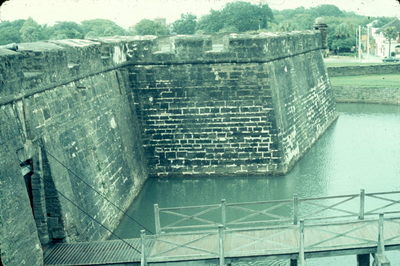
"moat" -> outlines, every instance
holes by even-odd
[[[161,207],[170,207],[218,203],[223,198],[230,202],[256,201],[291,198],[295,192],[301,197],[311,197],[352,193],[358,193],[362,187],[368,192],[390,191],[399,190],[400,156],[400,106],[392,105],[352,104],[337,104],[339,118],[304,156],[296,165],[289,174],[282,176],[231,178],[173,179],[149,179],[140,195],[130,208],[128,213],[150,229],[154,231],[154,219],[153,204],[159,203]],[[307,260],[309,265],[355,265],[356,261],[355,256],[347,256]],[[141,228],[133,223],[128,219],[124,219],[115,233],[125,238],[138,237]],[[400,264],[400,252],[388,252],[388,256],[394,266]]]

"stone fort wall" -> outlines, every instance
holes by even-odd
[[[52,241],[82,241],[103,239],[110,234],[87,215],[94,217],[105,226],[113,231],[123,214],[97,193],[93,188],[104,195],[123,210],[127,209],[148,176],[141,142],[138,122],[128,101],[124,72],[114,69],[122,59],[117,46],[93,41],[74,40],[51,43],[19,44],[19,51],[0,50],[0,71],[1,75],[0,88],[0,133],[1,149],[0,172],[1,192],[0,196],[1,237],[1,258],[3,265],[42,265],[42,251],[40,247]],[[30,181],[31,200],[30,202],[21,168],[20,163],[32,159],[33,174]],[[74,205],[80,206],[81,211]]]
[[[195,37],[187,38],[177,37],[164,44],[164,49],[158,50],[154,44],[152,56],[128,67],[130,86],[143,132],[143,140],[149,159],[149,171],[152,176],[169,176],[240,175],[283,174],[288,171],[293,164],[316,140],[336,117],[332,93],[321,55],[321,42],[318,34],[314,32],[303,33],[252,35],[232,35],[225,38],[223,46],[216,50],[212,43],[212,39]]]
[[[91,219],[88,214],[112,230],[118,223],[122,213],[98,195],[97,190],[122,209],[128,207],[148,176],[241,175],[277,174],[286,173],[293,164],[316,140],[336,117],[332,93],[322,60],[320,34],[315,31],[289,34],[233,35],[218,41],[218,46],[208,37],[176,37],[169,39],[119,37],[97,40],[68,40],[26,44],[20,44],[17,52],[0,48],[0,121],[1,159],[0,163],[2,244],[1,255],[3,265],[41,265],[41,246],[53,241],[81,241],[107,238],[109,233]],[[21,170],[32,169],[30,174],[24,175]]]

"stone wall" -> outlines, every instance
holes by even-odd
[[[330,77],[345,76],[367,75],[376,74],[396,74],[400,73],[400,63],[388,63],[384,64],[374,65],[369,65],[361,66],[363,65],[351,66],[329,67],[327,69],[328,73]]]
[[[230,175],[281,174],[287,172],[293,164],[324,131],[336,117],[332,93],[327,77],[320,50],[321,46],[319,35],[314,32],[303,33],[252,35],[232,35],[225,39],[223,50],[213,50],[212,39],[193,37],[178,37],[172,39],[168,49],[160,50],[154,49],[151,56],[129,68],[132,94],[135,99],[137,113],[142,123],[144,143],[150,163],[150,172],[152,176]]]
[[[366,87],[340,86],[333,86],[334,95],[336,102],[361,103],[367,103],[390,104],[400,104],[400,84],[398,88],[388,88]]]
[[[124,211],[138,193],[148,175],[140,137],[140,132],[137,120],[126,95],[126,72],[114,69],[126,60],[126,43],[122,40],[104,40],[100,41],[69,40],[46,43],[20,44],[17,52],[0,49],[0,121],[1,159],[0,163],[1,201],[1,257],[4,265],[42,265],[42,257],[40,244],[45,245],[51,241],[80,241],[104,239],[110,234],[88,216],[89,215],[113,231],[123,214],[96,192],[95,189]],[[23,161],[30,161],[33,174],[28,174],[27,189],[20,165]],[[136,51],[135,56],[141,53]]]
[[[235,175],[278,174],[287,172],[293,164],[316,140],[336,117],[331,90],[322,60],[320,33],[310,31],[285,34],[233,35],[213,41],[211,37],[190,36],[157,39],[153,37],[118,37],[95,40],[68,40],[20,44],[17,52],[0,48],[0,126],[1,156],[0,164],[1,200],[1,258],[4,265],[40,265],[42,261],[41,247],[52,241],[82,241],[103,239],[110,235],[96,221],[113,231],[123,214],[108,202],[110,201],[124,210],[129,206],[149,174],[153,176]]]

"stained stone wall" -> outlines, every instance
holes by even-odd
[[[137,120],[126,96],[126,73],[113,69],[126,59],[126,54],[120,51],[126,47],[123,40],[102,41],[66,40],[53,43],[20,44],[17,52],[0,49],[0,123],[1,158],[0,163],[1,201],[1,258],[4,265],[39,265],[43,264],[41,245],[45,245],[51,241],[84,241],[104,239],[110,234],[87,215],[89,215],[113,231],[123,214],[97,193],[94,188],[123,210],[127,209],[133,199],[137,195],[148,175]],[[32,189],[27,189],[19,163],[32,159],[33,174],[29,183]],[[31,193],[32,201],[28,200]]]
[[[0,48],[0,139],[1,149],[0,172],[1,194],[1,260],[4,265],[42,265],[42,251],[40,247],[52,241],[88,241],[108,238],[109,234],[98,222],[113,231],[123,214],[97,193],[98,192],[122,209],[126,209],[138,193],[148,176],[201,176],[279,174],[287,172],[293,164],[316,140],[336,117],[331,90],[321,56],[321,35],[312,31],[285,34],[231,35],[213,42],[211,37],[181,36],[159,39],[152,37],[117,37],[94,40],[68,40],[20,44],[17,52]]]
[[[212,39],[191,37],[178,37],[171,39],[170,50],[166,49],[153,52],[151,60],[137,62],[135,66],[129,67],[132,94],[136,100],[136,109],[142,124],[144,144],[150,161],[149,167],[151,175],[158,176],[250,175],[269,174],[282,174],[288,171],[293,164],[317,139],[336,117],[331,88],[327,77],[320,50],[321,46],[320,36],[314,32],[254,35],[231,35],[225,39],[223,49],[213,50]]]
[[[400,71],[400,63],[383,63],[385,64],[371,65],[364,65],[346,66],[328,67],[327,70],[330,77],[345,76],[369,75],[380,74],[398,74]]]

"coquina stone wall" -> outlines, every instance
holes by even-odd
[[[398,88],[363,87],[345,86],[333,86],[334,95],[336,102],[351,103],[366,103],[389,104],[400,104],[400,83]]]
[[[211,38],[190,37],[176,37],[171,39],[169,44],[164,42],[161,49],[154,43],[151,56],[129,67],[130,85],[142,126],[144,143],[150,163],[149,167],[151,175],[158,176],[250,175],[286,173],[297,159],[311,146],[336,117],[332,93],[321,54],[321,45],[320,36],[314,32],[288,34],[232,35],[225,38],[223,49],[214,50]]]
[[[123,210],[129,206],[148,176],[202,176],[280,174],[287,172],[334,120],[336,116],[332,93],[321,55],[321,35],[317,32],[299,32],[287,34],[231,35],[213,42],[212,38],[191,36],[159,39],[155,37],[118,37],[95,40],[68,40],[22,44],[14,51],[0,48],[0,135],[1,153],[0,168],[1,260],[4,265],[42,265],[42,247],[53,241],[88,241],[108,238],[109,234],[99,223],[113,231],[122,215],[109,201]]]
[[[388,63],[384,64],[373,65],[369,65],[361,66],[363,65],[352,66],[348,66],[328,67],[327,69],[330,77],[345,76],[369,75],[378,74],[398,74],[400,71],[400,63]]]
[[[110,234],[90,217],[94,218],[112,231],[118,225],[122,213],[96,192],[97,190],[122,210],[127,208],[138,193],[143,183],[148,176],[141,141],[138,122],[126,95],[126,73],[114,68],[126,60],[126,54],[121,52],[125,44],[123,40],[103,41],[66,40],[52,43],[20,44],[17,52],[0,49],[0,136],[1,148],[0,173],[1,193],[0,197],[1,237],[1,258],[3,265],[42,265],[42,247],[52,241],[83,241],[104,239]]]

